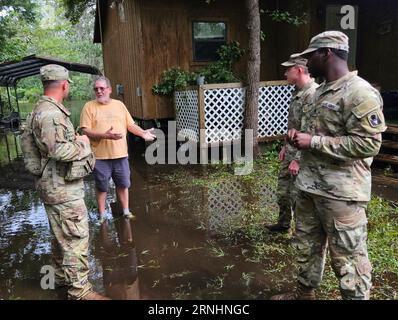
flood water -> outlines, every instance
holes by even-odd
[[[141,153],[131,158],[132,186],[130,190],[130,207],[137,217],[137,221],[128,221],[118,216],[114,187],[112,187],[107,200],[113,210],[114,218],[101,225],[97,223],[94,182],[90,180],[85,182],[86,202],[90,217],[90,278],[96,290],[116,299],[150,299],[211,298],[242,299],[250,297],[247,285],[251,280],[251,275],[260,271],[258,265],[242,260],[242,246],[231,246],[218,241],[218,236],[224,227],[225,220],[239,213],[249,199],[242,198],[239,191],[246,186],[234,182],[213,187],[187,186],[173,181],[170,177],[189,172],[189,176],[206,176],[206,169],[198,165],[193,166],[163,165],[147,166]],[[0,188],[0,266],[0,299],[60,299],[59,294],[53,290],[42,290],[40,286],[41,268],[51,264],[51,237],[49,225],[43,204],[31,188],[32,182],[22,183],[14,182],[12,188]],[[254,286],[257,295],[263,295],[262,288]]]
[[[191,166],[163,165],[150,166],[145,163],[142,150],[138,149],[131,158],[132,184],[130,191],[130,207],[137,217],[137,221],[130,221],[120,218],[113,187],[108,197],[108,202],[113,210],[114,218],[101,225],[97,224],[94,184],[92,180],[85,181],[86,201],[90,217],[90,250],[89,255],[90,279],[96,290],[116,299],[267,299],[272,294],[293,283],[288,281],[293,271],[290,262],[276,256],[270,256],[270,265],[260,264],[247,256],[247,250],[244,243],[236,244],[223,241],[220,237],[231,218],[238,215],[246,208],[254,205],[275,207],[275,191],[270,187],[264,186],[261,192],[263,197],[251,196],[250,184],[235,181],[214,185],[193,185],[182,181],[206,176],[208,168],[200,165]],[[55,290],[43,290],[40,286],[42,266],[51,265],[51,234],[43,204],[32,189],[32,181],[20,182],[10,180],[10,187],[5,182],[0,188],[0,299],[60,299],[64,298]],[[288,246],[289,237],[276,238],[282,246]],[[275,266],[284,267],[283,280],[280,270]],[[274,265],[274,259],[280,260]]]

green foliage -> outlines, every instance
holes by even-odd
[[[269,16],[272,20],[272,21],[279,22],[285,22],[289,24],[291,24],[297,27],[303,24],[307,24],[307,17],[306,13],[304,13],[300,16],[298,16],[294,15],[287,11],[275,10],[262,10],[261,8],[260,12],[265,14]]]
[[[164,71],[161,77],[161,82],[153,86],[152,90],[154,94],[163,95],[169,95],[176,90],[179,90],[184,88],[195,83],[196,79],[195,73],[190,73],[183,70],[177,67]]]
[[[33,1],[23,0],[12,1],[10,0],[1,0],[0,5],[0,63],[9,60],[14,60],[25,55],[29,41],[29,32],[28,27],[32,25],[35,21],[37,5]]]
[[[51,57],[62,60],[93,65],[102,70],[102,52],[100,44],[94,44],[92,40],[94,24],[94,17],[89,10],[80,13],[81,19],[74,25],[65,18],[65,9],[61,4],[62,0],[34,0],[35,6],[30,6],[28,10],[37,10],[29,14],[25,12],[27,19],[20,19],[24,13],[12,10],[4,17],[0,16],[0,30],[4,30],[4,26],[10,26],[8,33],[8,39],[1,45],[2,34],[0,34],[0,62],[18,60],[23,57],[32,54]],[[18,99],[22,102],[32,104],[38,100],[42,93],[42,86],[38,76],[25,78],[18,82]],[[87,100],[92,98],[92,76],[80,73],[72,73],[71,77],[74,82],[71,86],[70,99],[81,100]],[[11,93],[14,110],[16,107],[14,89]],[[0,9],[4,7],[0,4]],[[20,4],[24,1],[19,0]]]
[[[220,83],[239,82],[240,80],[234,73],[232,69],[234,63],[240,59],[244,53],[244,49],[241,48],[239,42],[234,41],[229,44],[221,46],[217,52],[219,59],[218,61],[211,63],[197,72],[187,72],[177,67],[167,70],[162,73],[160,84],[155,84],[152,88],[153,94],[164,95],[170,95],[176,90],[183,89],[189,85],[195,85],[197,76],[204,76],[207,83]]]
[[[70,20],[73,24],[77,24],[79,21],[83,13],[89,9],[92,12],[96,11],[95,10],[96,1],[94,0],[62,0],[62,2],[66,10],[65,13],[65,17]]]
[[[241,81],[234,75],[233,71],[227,68],[225,64],[219,62],[215,62],[210,64],[199,72],[199,73],[205,77],[206,84],[207,83],[223,83],[237,82]]]
[[[245,50],[241,48],[239,42],[235,41],[232,41],[231,43],[227,45],[223,45],[218,49],[217,53],[219,57],[219,62],[226,64],[229,68],[232,68],[233,63],[237,62],[243,55],[245,51]]]
[[[198,72],[198,74],[205,76],[206,82],[209,83],[222,83],[239,82],[240,80],[234,73],[232,68],[234,63],[238,61],[242,57],[244,53],[244,49],[241,48],[239,42],[234,41],[229,44],[221,46],[218,50],[217,53],[219,57],[219,60],[215,62],[210,64]]]

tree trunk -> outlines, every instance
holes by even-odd
[[[246,103],[245,110],[244,129],[253,129],[253,155],[256,159],[259,153],[258,140],[258,104],[259,92],[260,70],[260,35],[261,29],[259,5],[259,0],[245,0],[247,12],[247,19],[248,23],[247,26],[249,34],[247,69],[247,80]]]

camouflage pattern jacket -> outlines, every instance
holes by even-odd
[[[70,111],[55,100],[43,95],[33,110],[33,119],[32,124],[33,136],[42,156],[42,168],[44,167],[43,175],[38,179],[36,185],[37,189],[44,203],[49,204],[58,204],[83,198],[84,192],[83,179],[72,181],[65,181],[65,175],[68,163],[72,161],[79,160],[89,155],[91,151],[89,144],[77,141],[73,125],[70,120]]]
[[[289,108],[288,121],[288,130],[293,129],[300,131],[302,112],[303,107],[309,104],[318,86],[318,85],[312,78],[304,87],[300,89],[296,89],[293,94]],[[300,161],[300,155],[301,151],[298,150],[290,144],[286,144],[285,162],[289,163],[293,160]]]
[[[329,198],[350,201],[369,201],[371,192],[371,172],[370,167],[374,156],[379,152],[382,140],[381,133],[387,129],[382,111],[382,99],[378,91],[366,81],[358,76],[356,70],[333,82],[321,84],[316,91],[313,103],[303,108],[303,114],[301,131],[312,134],[311,149],[302,151],[300,172],[296,180],[296,186],[301,190]]]

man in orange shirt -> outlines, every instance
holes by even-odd
[[[112,92],[111,84],[108,78],[101,76],[95,81],[94,88],[96,99],[91,101],[87,102],[83,108],[80,119],[80,126],[85,134],[90,138],[91,146],[96,158],[96,163],[94,172],[96,187],[96,196],[98,207],[100,222],[104,221],[108,215],[106,215],[106,199],[110,177],[114,181],[118,197],[123,209],[123,214],[125,218],[135,219],[134,215],[129,211],[129,198],[128,189],[130,186],[130,171],[128,159],[128,150],[126,137],[128,131],[136,135],[141,137],[146,141],[152,141],[157,137],[152,133],[154,129],[144,130],[134,123],[134,121],[126,107],[121,101],[109,98]]]

